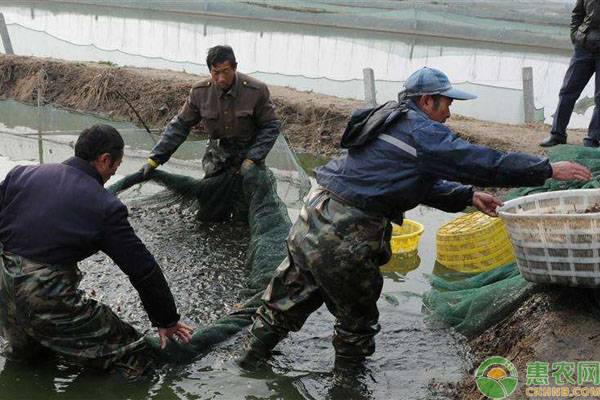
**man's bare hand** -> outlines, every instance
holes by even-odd
[[[177,337],[182,343],[187,343],[191,340],[191,336],[193,329],[182,322],[178,322],[177,324],[172,327],[168,328],[158,328],[158,332],[160,341],[160,348],[163,349],[165,348],[167,343],[167,339]]]
[[[553,172],[552,177],[553,179],[561,181],[576,180],[583,181],[587,181],[592,179],[592,175],[590,170],[586,167],[580,164],[574,162],[566,161],[559,161],[551,164]]]
[[[473,206],[482,212],[492,217],[497,217],[496,208],[503,205],[503,202],[498,199],[492,195],[484,192],[474,192],[472,202]]]

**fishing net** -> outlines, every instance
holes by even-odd
[[[251,318],[260,304],[260,299],[275,270],[287,255],[286,240],[291,224],[288,209],[294,210],[302,204],[302,199],[310,188],[310,182],[285,142],[280,140],[267,160],[267,166],[253,166],[243,176],[235,169],[226,170],[218,175],[202,179],[155,170],[149,181],[167,189],[142,199],[138,203],[158,207],[178,204],[196,211],[201,221],[246,220],[250,231],[250,240],[246,256],[247,285],[239,293],[241,297],[246,299],[231,312],[210,325],[198,328],[189,344],[184,345],[171,341],[166,350],[159,352],[165,361],[184,361],[205,353],[213,346],[229,338],[251,323]],[[144,185],[141,172],[136,172],[125,177],[108,188],[110,192],[117,194],[139,184]],[[152,348],[158,349],[159,345],[157,337],[146,337]]]
[[[500,321],[517,309],[528,296],[540,287],[525,280],[520,274],[515,264],[511,264],[466,278],[458,279],[454,276],[430,276],[432,289],[424,295],[423,302],[426,309],[430,312],[429,319],[434,322],[439,322],[451,326],[467,337],[473,337],[481,333],[494,324]],[[593,179],[586,182],[561,182],[550,179],[542,186],[516,189],[509,193],[508,199],[549,191],[600,187],[600,154],[598,150],[579,146],[563,145],[551,149],[549,155],[550,161],[575,161],[589,167],[593,174]]]
[[[543,186],[513,189],[507,196],[507,200],[532,194],[551,191],[575,189],[600,188],[600,153],[598,149],[572,145],[563,145],[554,147],[549,150],[548,156],[551,162],[564,161],[572,161],[577,162],[586,166],[592,171],[593,179],[587,182],[577,181],[558,181],[551,179],[547,180]]]
[[[461,280],[454,281],[439,277],[431,276],[432,289],[424,295],[423,301],[427,309],[433,313],[431,319],[436,322],[441,322],[454,328],[459,332],[468,337],[473,337],[504,318],[519,306],[533,290],[534,284],[524,280],[514,263]]]

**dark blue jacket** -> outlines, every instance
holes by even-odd
[[[540,185],[553,174],[548,159],[522,153],[505,153],[473,144],[461,139],[443,124],[433,121],[410,100],[407,113],[390,124],[384,125],[383,131],[373,140],[362,146],[351,148],[343,155],[316,170],[316,179],[319,184],[350,204],[367,211],[384,215],[394,220],[401,220],[403,212],[422,204],[450,212],[460,211],[471,204],[473,189],[456,182],[474,185],[503,187]],[[393,121],[393,114],[388,118]]]
[[[0,185],[0,239],[5,251],[45,264],[69,266],[99,251],[106,253],[127,275],[138,291],[152,323],[157,326],[167,327],[176,323],[179,319],[171,293],[160,268],[154,258],[135,234],[127,219],[128,213],[126,206],[117,198],[104,189],[101,176],[89,162],[77,157],[73,157],[61,164],[49,164],[33,166],[18,166],[11,170]]]

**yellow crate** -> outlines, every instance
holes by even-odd
[[[417,251],[420,237],[424,230],[423,225],[415,221],[405,219],[401,226],[394,224],[390,243],[392,252],[393,254],[406,253]]]
[[[515,261],[515,254],[506,229],[501,219],[490,217],[480,212],[475,212],[457,218],[443,225],[438,231],[436,236],[437,261],[444,266],[459,272],[475,273],[488,271]]]

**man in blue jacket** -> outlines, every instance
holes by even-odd
[[[407,79],[400,103],[390,102],[378,108],[354,112],[342,139],[342,145],[349,151],[316,171],[317,188],[311,193],[288,237],[288,257],[277,270],[263,297],[264,302],[257,312],[245,353],[240,365],[251,367],[269,355],[270,350],[290,331],[298,331],[309,315],[324,303],[336,319],[333,343],[336,353],[336,362],[356,364],[375,351],[374,337],[379,331],[377,301],[381,292],[383,280],[378,268],[390,259],[391,220],[401,225],[404,212],[422,203],[449,212],[458,212],[471,205],[494,217],[501,202],[494,197],[457,182],[483,186],[520,186],[541,185],[547,178],[591,180],[591,172],[581,165],[569,162],[550,163],[546,158],[520,153],[505,153],[463,141],[443,124],[450,115],[449,107],[454,99],[464,100],[476,97],[453,88],[445,74],[435,69],[422,68]]]
[[[162,347],[170,336],[189,341],[191,329],[180,321],[170,289],[158,264],[134,232],[127,219],[128,211],[124,204],[102,186],[116,171],[122,160],[124,143],[119,133],[109,125],[97,125],[82,131],[75,145],[75,156],[60,164],[14,167],[0,185],[0,335],[8,341],[7,355],[12,358],[25,359],[39,357],[41,351],[48,350],[76,363],[120,372],[129,377],[137,377],[151,365],[152,357],[142,337],[133,327],[119,319],[107,306],[88,298],[77,288],[82,276],[76,263],[100,250],[112,258],[129,279],[137,291],[152,324],[157,327]]]

